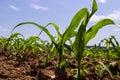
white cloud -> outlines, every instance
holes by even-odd
[[[93,15],[90,21],[91,22],[96,22],[102,19],[108,18],[114,20],[114,21],[118,20],[119,22],[120,18],[120,9],[119,11],[115,10],[115,11],[112,12],[114,13],[109,14],[105,16],[106,15]]]
[[[113,29],[112,30],[116,32],[120,31],[120,24],[116,24],[117,27]]]
[[[120,28],[120,24],[115,25]]]
[[[105,1],[107,0],[98,0],[98,2],[103,3],[107,2]]]
[[[118,32],[116,31],[120,31],[120,29],[113,29],[113,31]]]
[[[113,13],[108,15],[107,17],[114,20],[120,20],[120,9],[119,11],[115,10]]]
[[[35,4],[30,4],[30,7],[37,10],[49,10],[47,9],[49,8],[45,7]]]
[[[1,25],[0,28],[1,33],[2,31],[5,32],[9,31],[9,29],[3,28]]]
[[[11,5],[7,8],[13,9],[11,10],[19,11],[20,9],[13,5]]]
[[[107,17],[103,16],[104,15],[93,15],[91,19],[90,18],[90,22],[96,22]]]

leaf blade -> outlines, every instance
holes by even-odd
[[[42,30],[48,35],[52,42],[56,44],[56,42],[53,36],[52,37],[52,33],[51,35],[50,33],[45,27],[38,24],[34,22],[24,22],[20,23],[13,28],[11,32],[12,32],[19,26],[27,24],[31,24],[34,25]]]
[[[83,8],[83,9],[81,9],[80,11],[77,12],[77,14],[73,18],[68,28],[67,29],[63,34],[62,38],[63,37],[63,44],[66,40],[68,40],[71,36],[73,36],[74,31],[75,32],[75,30],[78,27],[81,21],[85,17],[85,14],[87,14],[88,11],[87,8]],[[72,33],[73,32],[73,33]]]
[[[98,22],[89,29],[86,33],[85,40],[85,44],[87,44],[89,40],[95,37],[99,29],[100,29],[107,25],[112,24],[116,24],[110,19],[104,19]]]

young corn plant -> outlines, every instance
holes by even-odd
[[[20,48],[22,47],[22,43],[24,42],[24,36],[22,34],[18,33],[13,33],[15,34],[10,34],[12,35],[8,38],[4,47],[4,50],[8,49],[10,52],[10,53],[15,54],[15,55],[19,53]]]
[[[91,26],[87,31],[86,28],[86,27],[90,19],[97,10],[98,9],[97,6],[96,0],[93,0],[92,9],[91,13],[88,12],[87,8],[85,8],[87,12],[83,14],[85,15],[84,16],[83,21],[82,19],[80,26],[79,24],[79,28],[78,31],[76,35],[74,45],[75,43],[75,49],[77,54],[76,57],[77,55],[78,69],[78,80],[80,79],[80,72],[82,59],[84,58],[83,55],[85,49],[84,49],[88,42],[93,38],[94,38],[99,30],[100,29],[107,25],[111,24],[115,24],[114,23],[113,21],[109,19],[105,19],[98,21],[95,25]]]
[[[5,53],[4,48],[8,38],[2,37],[0,39],[0,46],[1,50],[0,48],[0,53]]]
[[[110,73],[109,74],[111,78],[111,79],[115,80],[114,79],[113,75],[109,68],[110,64],[108,64],[108,65],[103,63],[103,62],[100,61],[98,62],[99,64],[95,66],[95,72],[101,79],[106,73]],[[115,63],[114,61],[113,65],[117,64]]]
[[[19,38],[18,36],[17,40],[16,38],[11,48],[13,53],[16,55],[19,55],[20,57],[22,49],[21,48],[23,47],[24,43],[25,40],[23,38]]]
[[[48,35],[48,36],[51,40],[52,44],[54,44],[54,49],[53,47],[52,52],[54,51],[58,51],[57,52],[59,56],[58,68],[61,68],[63,64],[61,64],[62,62],[62,56],[64,52],[64,48],[68,48],[68,46],[66,46],[66,42],[70,40],[70,39],[76,35],[76,31],[75,31],[77,27],[78,27],[80,22],[86,15],[84,14],[87,14],[87,10],[88,9],[84,8],[80,10],[73,18],[70,24],[63,34],[62,35],[59,31],[59,28],[57,24],[53,23],[49,23],[45,26],[40,25],[34,22],[23,22],[15,26],[12,31],[13,33],[14,29],[15,29],[19,26],[27,24],[31,24],[34,25],[39,28]],[[53,35],[52,35],[46,27],[50,25],[52,25],[55,29],[57,32],[57,36],[58,34],[57,39],[56,41]]]
[[[104,48],[103,53],[105,54],[103,56],[105,56],[106,59],[118,59],[118,55],[119,53],[116,50],[115,48],[112,47],[116,45],[115,43],[116,41],[114,41],[114,38],[115,38],[114,36],[113,37],[111,36],[110,38],[107,39],[107,38],[105,38],[103,40],[101,40],[100,44],[105,43],[105,48]],[[119,43],[117,42],[118,45]],[[114,37],[114,38],[113,37]],[[115,39],[116,40],[116,39]],[[119,45],[118,46],[119,46]],[[107,54],[106,54],[107,53]]]
[[[92,57],[96,58],[99,58],[100,59],[104,57],[103,55],[105,50],[100,46],[97,46],[96,44],[93,46],[89,47],[84,51],[85,53],[84,52],[85,57],[89,57],[94,58]]]
[[[111,36],[109,39],[110,39],[110,43],[115,51],[117,52],[119,59],[120,57],[120,45],[118,41],[116,40],[115,36]]]
[[[62,50],[60,49],[62,49],[61,46],[61,45],[59,41],[57,42],[54,37],[49,31],[46,27],[50,25],[54,25],[53,26],[57,32],[58,34],[58,39],[62,38],[61,37],[61,34],[59,32],[59,27],[54,23],[49,23],[45,26],[42,26],[34,22],[23,22],[19,24],[14,27],[12,31],[12,33],[14,29],[21,25],[30,24],[34,25],[39,28],[48,35],[49,39],[50,38],[52,42],[55,46],[55,48],[56,48],[58,52],[60,57],[59,58],[59,63],[58,64],[60,65],[61,59]],[[41,32],[40,31],[40,33],[41,33]],[[60,67],[60,66],[59,66],[59,67]]]
[[[49,53],[50,49],[51,49],[50,44],[48,41],[44,41],[39,38],[41,37],[36,36],[32,36],[28,38],[25,40],[25,47],[23,49],[24,52],[22,52],[26,55],[24,56],[28,55],[26,53],[32,54],[31,53],[36,56],[38,56],[39,55],[41,60],[45,63],[45,61],[44,59],[46,59],[46,55]],[[47,64],[43,64],[45,65]]]
[[[103,62],[99,61],[98,63],[102,65],[104,68],[109,74],[112,79],[114,79],[113,75],[109,68],[109,65],[107,68],[107,64],[106,66]]]
[[[25,40],[25,48],[23,49],[24,53],[34,53],[32,54],[36,53],[35,54],[40,52],[40,48],[41,49],[39,44],[40,44],[41,39],[37,36],[32,36],[28,38]]]

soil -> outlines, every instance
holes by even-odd
[[[77,68],[76,61],[74,59],[70,59],[68,63],[68,66],[67,67],[63,67],[60,69],[58,69],[55,65],[55,64],[57,60],[53,58],[52,60],[53,61],[49,63],[45,66],[44,66],[42,61],[40,60],[39,56],[35,56],[32,54],[27,55],[26,58],[22,59],[20,59],[20,58],[16,56],[12,56],[12,58],[7,52],[5,53],[0,53],[0,80],[75,80],[74,75],[74,73],[71,73],[70,70],[73,69]],[[113,80],[110,76],[111,75],[107,74],[100,78],[95,72],[95,70],[94,66],[99,63],[93,62],[90,63],[90,64],[86,66],[86,70],[87,69],[89,73],[88,73],[83,76],[80,77],[82,77],[81,80]],[[111,69],[113,73],[114,80],[119,80],[120,80],[120,74],[116,74],[119,73],[120,73],[120,61],[116,61],[118,62],[116,66],[113,68],[112,66]],[[85,58],[83,61],[82,65],[84,65],[88,62],[94,60],[94,58]],[[108,63],[110,61],[106,60],[103,60],[104,63]],[[118,71],[117,72],[117,73],[114,72]]]

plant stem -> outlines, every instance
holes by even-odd
[[[81,68],[80,63],[80,53],[78,53],[78,80],[79,80],[80,76],[80,66]]]
[[[78,55],[78,79],[76,80],[80,80],[80,76],[81,74],[80,73],[81,67],[82,55],[81,56],[79,52]],[[83,54],[83,53],[82,52],[82,54]]]
[[[61,68],[60,64],[61,62],[61,57],[62,59],[61,54],[59,54],[59,57],[58,68]]]
[[[61,64],[60,66],[62,59],[63,47],[61,44],[58,50],[59,54],[59,57],[58,68],[61,68]]]

